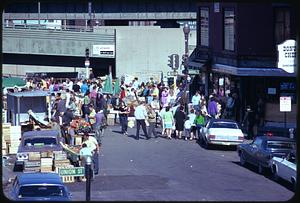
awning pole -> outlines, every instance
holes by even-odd
[[[18,118],[18,125],[20,125],[20,97],[17,97],[17,104]]]

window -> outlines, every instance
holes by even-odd
[[[203,7],[201,8],[200,9],[200,45],[203,46],[209,46],[209,12],[208,8]]]
[[[234,51],[235,37],[235,15],[233,10],[231,9],[225,9],[224,14],[224,49],[227,50]]]
[[[38,138],[30,138],[25,140],[24,145],[25,146],[37,146],[52,145],[56,145],[57,143],[56,138],[46,137],[47,138],[42,138],[36,137]]]
[[[275,43],[278,44],[282,43],[285,40],[290,38],[290,14],[289,10],[285,9],[276,9],[275,12]]]
[[[212,128],[227,128],[234,129],[238,129],[238,127],[236,123],[222,122],[214,122],[211,127]]]
[[[61,197],[66,196],[66,192],[63,186],[48,186],[38,185],[34,185],[32,186],[23,186],[20,188],[18,196],[21,197]]]
[[[290,142],[274,141],[268,141],[267,144],[268,148],[279,149],[295,149],[295,143]]]

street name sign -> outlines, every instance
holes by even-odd
[[[85,174],[85,168],[83,167],[74,167],[70,168],[59,168],[58,173],[61,176],[84,176]]]
[[[278,65],[277,63],[278,68],[280,68],[289,73],[294,73],[296,65],[296,41],[294,40],[287,40],[277,46],[278,52]]]
[[[287,96],[284,96],[280,97],[280,112],[291,112],[291,97]]]

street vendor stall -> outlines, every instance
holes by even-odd
[[[25,122],[29,120],[29,116],[28,111],[30,110],[35,113],[35,118],[39,120],[43,120],[44,118],[48,116],[48,117],[51,115],[47,115],[49,111],[48,110],[47,98],[49,95],[49,93],[44,91],[27,91],[23,92],[7,93],[7,118],[8,122],[10,122],[14,125],[19,125],[23,122]]]

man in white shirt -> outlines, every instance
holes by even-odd
[[[98,142],[96,138],[90,135],[88,134],[90,133],[85,133],[84,136],[84,142],[87,146],[92,152],[92,158],[94,169],[94,175],[98,175],[99,169],[99,152],[101,143],[98,144]]]
[[[141,125],[145,136],[147,139],[148,141],[149,137],[147,133],[147,130],[145,120],[147,117],[147,110],[146,112],[145,102],[140,102],[138,106],[136,108],[134,114],[136,121],[137,125],[136,136],[136,140],[139,140],[139,133],[140,127]]]
[[[198,90],[192,98],[192,104],[195,110],[198,111],[200,110],[200,101],[201,97],[199,92]]]
[[[138,79],[139,78],[135,77],[133,82],[132,85],[132,89],[133,87],[136,91],[138,89],[139,85]]]

